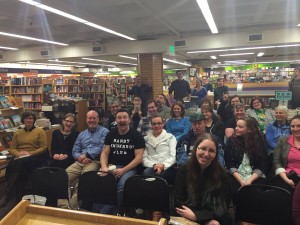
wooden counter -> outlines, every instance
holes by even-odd
[[[70,225],[108,225],[167,225],[166,219],[162,219],[158,222],[130,218],[124,217],[107,215],[94,213],[86,212],[64,209],[35,205],[30,204],[29,201],[23,200],[0,221],[0,225]]]

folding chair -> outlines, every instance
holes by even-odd
[[[127,179],[125,183],[124,190],[124,197],[123,202],[125,209],[125,214],[128,216],[133,216],[129,214],[129,213],[132,208],[140,208],[146,210],[154,211],[158,211],[166,213],[170,215],[174,215],[173,210],[174,207],[172,193],[168,184],[163,178],[155,176],[149,176],[137,175]]]
[[[278,187],[267,185],[260,185],[250,185],[244,186],[239,189],[238,193],[235,216],[236,221],[240,221],[264,225],[292,225],[292,201],[291,194],[286,190]]]
[[[68,175],[64,169],[56,167],[42,167],[44,168],[39,168],[34,171],[31,176],[32,194],[34,195],[38,195],[46,197],[46,205],[49,206],[57,206],[57,200],[60,199],[67,199],[69,202],[68,185]]]
[[[100,176],[97,171],[91,171],[84,173],[79,177],[78,186],[78,201],[81,208],[90,211],[92,210],[92,206],[94,203],[107,205],[111,205],[118,206],[117,189],[117,181],[114,175],[110,173],[107,173],[106,176]]]

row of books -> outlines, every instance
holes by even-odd
[[[23,102],[24,108],[29,109],[41,109],[42,105],[42,103],[40,102]]]
[[[11,84],[14,85],[28,85],[41,84],[42,82],[42,78],[37,78],[39,77],[34,78],[30,77],[32,78],[26,77],[23,77],[19,78],[11,78]]]
[[[42,90],[41,86],[39,87],[13,87],[12,89],[12,93],[41,93],[41,89]]]
[[[23,103],[25,101],[41,101],[41,95],[22,95],[22,99]]]
[[[0,117],[0,129],[2,130],[10,128],[17,127],[21,124],[21,118],[19,114],[15,114],[10,116],[4,117]]]
[[[75,86],[72,88],[68,90],[71,92],[103,92],[104,90],[104,86],[100,85],[95,85],[93,86]]]

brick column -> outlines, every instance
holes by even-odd
[[[138,54],[138,73],[141,75],[142,83],[146,83],[146,84],[150,82],[152,83],[152,88],[153,90],[151,98],[155,98],[157,95],[162,93],[163,91],[163,58],[161,53],[158,53],[154,54]]]

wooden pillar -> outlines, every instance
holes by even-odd
[[[138,54],[138,73],[140,74],[142,82],[146,84],[150,83],[152,84],[152,88],[153,90],[151,98],[154,98],[159,94],[163,93],[163,58],[161,53],[158,53],[154,54]]]

